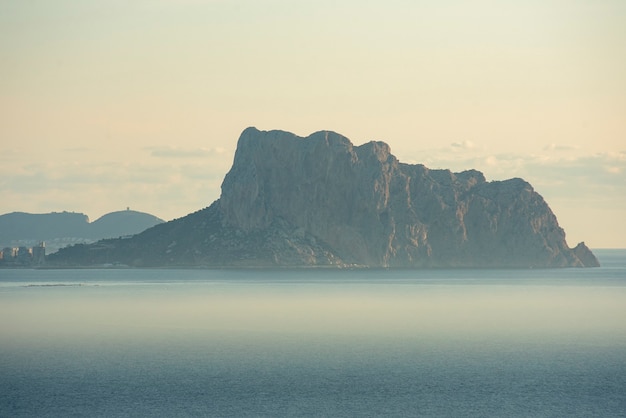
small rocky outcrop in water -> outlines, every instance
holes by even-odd
[[[56,260],[60,264],[91,264],[116,262],[133,265],[282,266],[454,267],[592,267],[600,264],[583,242],[572,250],[567,246],[564,233],[544,199],[523,179],[487,182],[482,173],[472,170],[457,173],[401,163],[391,154],[388,144],[374,141],[356,147],[346,138],[334,132],[321,131],[304,138],[282,131],[262,131],[248,127],[239,139],[233,166],[223,181],[221,198],[208,208],[180,219],[156,226],[130,239],[102,241],[90,246],[76,246],[60,251]]]

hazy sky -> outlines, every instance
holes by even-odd
[[[106,213],[131,207],[169,220],[207,206],[219,196],[221,181],[230,167],[239,134],[247,127],[288,130],[303,136],[319,130],[336,130],[358,145],[373,139],[386,141],[400,161],[457,171],[473,168],[483,171],[489,181],[521,176],[530,182],[554,210],[571,246],[582,240],[592,247],[626,247],[626,2],[622,0],[523,0],[516,1],[324,0],[123,0],[0,0],[0,214],[15,211],[37,213],[66,210],[86,213],[93,220]]]

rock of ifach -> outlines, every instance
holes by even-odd
[[[282,131],[262,131],[248,127],[240,136],[232,168],[223,180],[221,197],[209,207],[180,219],[156,226],[129,239],[107,240],[88,246],[76,246],[60,251],[56,261],[61,264],[119,263],[140,266],[168,265],[231,266],[351,266],[424,268],[499,267],[529,268],[534,267],[588,267],[600,264],[583,242],[572,250],[567,246],[563,230],[544,199],[523,179],[487,182],[482,173],[472,169],[458,173],[401,163],[391,154],[389,146],[382,142],[371,142],[356,147],[346,138],[334,132],[321,131],[304,138]]]

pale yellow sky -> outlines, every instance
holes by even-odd
[[[420,1],[169,0],[133,1],[58,0],[0,1],[0,213],[23,211],[35,213],[66,210],[86,213],[92,220],[110,211],[129,207],[171,220],[204,207],[219,197],[219,186],[232,161],[238,135],[246,126],[287,130],[303,136],[322,129],[335,130],[359,144],[375,139],[389,143],[393,152],[402,162],[423,163],[432,168],[479,169],[491,180],[523,176],[546,198],[568,235],[570,246],[582,240],[592,247],[626,247],[626,53],[626,2],[616,0]]]

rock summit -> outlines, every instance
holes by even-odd
[[[120,263],[135,266],[279,267],[284,266],[390,267],[411,268],[528,268],[599,266],[598,261],[583,242],[570,249],[556,217],[542,197],[524,180],[487,181],[481,171],[469,170],[457,173],[399,162],[384,142],[371,142],[356,147],[343,135],[323,130],[304,138],[282,131],[262,131],[248,127],[240,136],[232,167],[224,179],[220,198],[209,207],[179,219],[155,226],[129,239],[105,240],[92,245],[74,246],[60,251],[55,261],[60,264]]]

